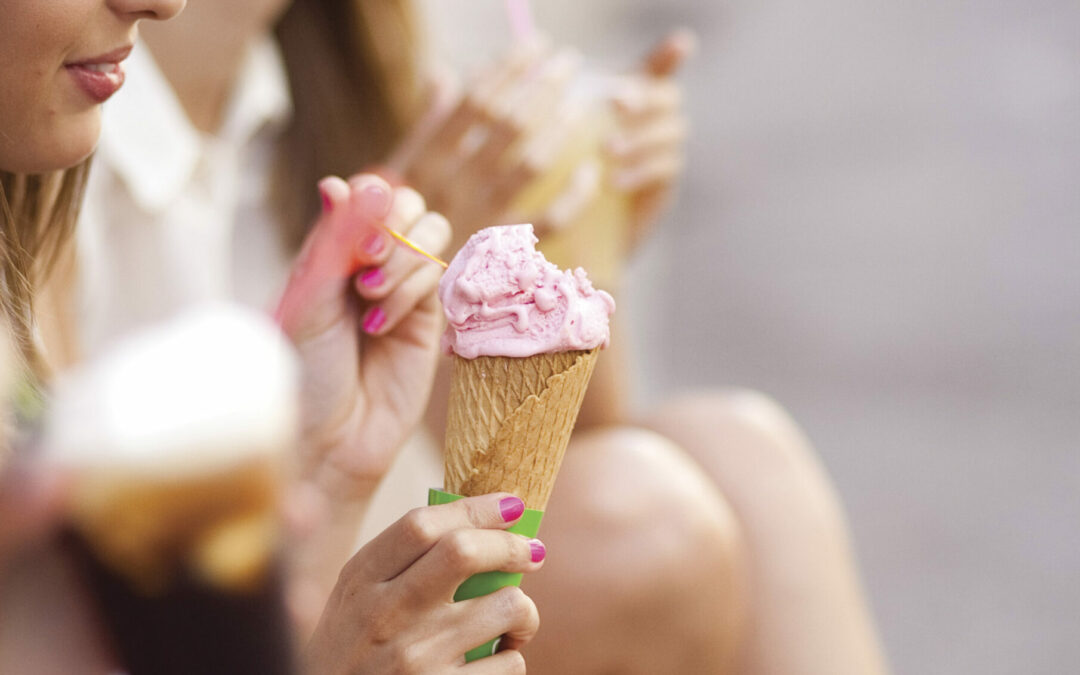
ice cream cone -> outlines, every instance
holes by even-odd
[[[471,359],[454,356],[446,435],[445,488],[451,493],[470,496],[506,490],[520,497],[530,509],[545,510],[600,349],[539,354],[522,358],[482,356]]]
[[[509,529],[522,536],[535,537],[561,464],[599,351],[610,339],[609,316],[616,306],[610,295],[594,288],[583,269],[561,271],[534,248],[537,241],[530,224],[486,228],[474,234],[451,262],[438,287],[448,324],[442,346],[453,360],[446,435],[445,492],[433,490],[429,495],[429,504],[443,504],[458,498],[506,490],[524,500],[526,508],[522,518]],[[455,601],[477,597],[520,582],[520,575],[491,571],[472,576],[455,592]],[[497,641],[492,640],[466,652],[467,663],[493,654]]]

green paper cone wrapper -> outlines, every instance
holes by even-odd
[[[507,586],[520,586],[523,574],[492,571],[475,575],[466,580],[455,592],[454,602],[478,597],[489,594]],[[536,538],[543,515],[542,511],[527,508],[522,517],[507,531],[531,538]],[[492,655],[497,647],[498,639],[494,639],[466,652],[466,662],[471,662]],[[446,504],[459,500],[462,496],[434,489],[430,489],[428,497],[428,505]]]

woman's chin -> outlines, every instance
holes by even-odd
[[[96,105],[94,110],[85,111],[76,115],[68,115],[50,125],[41,125],[19,139],[19,143],[10,145],[0,140],[0,169],[14,173],[37,174],[66,169],[77,165],[92,154],[99,139],[101,127],[100,107]]]

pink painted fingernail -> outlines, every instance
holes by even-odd
[[[386,244],[386,238],[382,233],[376,232],[369,236],[365,241],[363,245],[364,250],[372,256],[380,254],[385,248]]]
[[[373,334],[377,332],[385,323],[386,319],[386,315],[383,309],[377,306],[370,309],[365,316],[363,323],[363,328],[366,333]]]
[[[499,505],[501,515],[506,523],[516,520],[521,517],[524,512],[525,507],[523,501],[516,497],[507,497],[500,500]]]
[[[385,280],[385,276],[381,268],[375,267],[364,273],[360,278],[362,284],[369,288],[374,288],[380,286]]]
[[[365,200],[364,205],[364,213],[370,218],[380,218],[386,215],[390,205],[390,195],[383,185],[374,184],[363,187]]]
[[[531,554],[531,561],[535,563],[543,560],[546,556],[546,548],[540,540],[536,539],[532,539],[529,543]]]
[[[333,202],[329,194],[325,188],[320,185],[319,190],[321,196],[323,212],[325,214],[331,212],[333,208]]]

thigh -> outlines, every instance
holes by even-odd
[[[832,484],[808,441],[790,417],[771,399],[755,392],[736,391],[689,394],[660,408],[648,419],[647,425],[675,443],[694,458],[730,503],[744,534],[748,565],[750,616],[740,672],[757,675],[871,675],[886,672],[883,655],[856,568],[843,511]]]
[[[550,552],[543,570],[527,579],[524,588],[535,599],[541,614],[542,630],[525,652],[531,674],[575,673],[580,674],[730,673],[745,612],[741,536],[733,513],[707,476],[670,441],[644,429],[612,427],[576,435],[570,446],[540,533]]]

